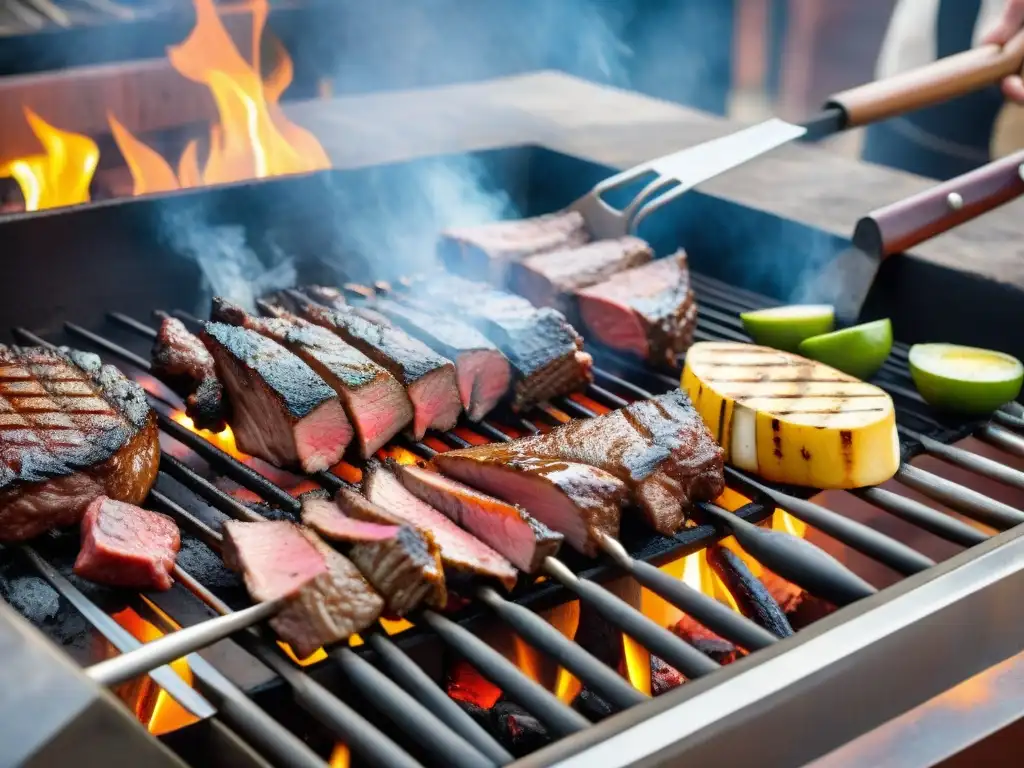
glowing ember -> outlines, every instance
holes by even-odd
[[[342,743],[337,743],[334,748],[328,763],[330,768],[347,768],[350,764],[350,753],[348,747]]]
[[[162,690],[152,685],[147,685],[142,688],[143,693],[134,704],[135,714],[153,735],[162,735],[190,725],[197,721],[196,717],[182,707]],[[131,609],[126,608],[111,617],[140,642],[146,643],[162,637],[164,633]],[[169,665],[189,686],[193,684],[190,668],[184,659],[178,659]],[[155,699],[146,693],[157,690]]]
[[[390,458],[402,465],[411,465],[421,461],[421,457],[414,453],[404,448],[396,446],[392,447],[386,446],[378,451],[377,454],[381,459],[386,459]]]
[[[473,705],[488,710],[494,706],[502,695],[501,689],[483,677],[477,670],[464,660],[458,660],[451,664],[448,671],[448,678],[447,691],[449,696],[457,701]]]
[[[176,422],[204,438],[237,459],[244,461],[252,458],[247,454],[240,452],[236,445],[233,433],[229,426],[219,433],[214,433],[208,430],[200,430],[196,428],[191,418],[182,411],[175,411],[170,417]]]
[[[90,200],[89,187],[99,159],[99,151],[95,142],[85,136],[60,130],[51,125],[25,106],[24,116],[43,147],[44,153],[14,159],[0,166],[0,177],[13,177],[21,189],[27,212],[83,203]]]

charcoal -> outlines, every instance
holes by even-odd
[[[486,731],[492,732],[492,721],[490,711],[469,701],[454,699],[457,705],[465,712],[481,727]]]
[[[592,722],[599,722],[614,713],[612,706],[598,694],[588,688],[584,687],[571,703],[571,707]]]
[[[580,616],[575,640],[581,647],[606,665],[614,669],[618,669],[623,658],[622,641],[622,632],[611,624],[585,601],[581,601],[580,608]]]
[[[658,696],[679,686],[685,682],[684,676],[676,669],[660,658],[652,654],[650,658],[652,695]]]
[[[736,553],[724,547],[716,545],[707,549],[707,562],[729,590],[743,614],[778,637],[788,637],[794,633],[782,609],[763,584],[752,573]]]
[[[836,610],[836,606],[827,601],[804,592],[794,603],[792,610],[787,611],[787,619],[794,630],[798,631],[829,615]]]
[[[689,618],[685,616],[669,630],[721,665],[726,665],[739,658],[739,652],[735,645]]]
[[[492,726],[499,740],[512,755],[518,758],[529,754],[548,745],[552,739],[540,721],[521,707],[511,701],[499,701],[491,710]]]

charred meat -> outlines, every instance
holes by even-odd
[[[416,608],[424,600],[436,607],[445,607],[447,599],[442,565],[437,547],[416,529],[404,524],[399,525],[370,521],[347,515],[342,509],[371,504],[354,491],[342,488],[337,501],[313,495],[304,498],[302,504],[302,521],[326,539],[348,545],[347,555],[385,600],[389,611],[398,616],[404,616]]]
[[[653,250],[644,240],[630,235],[622,238],[596,241],[576,248],[553,251],[528,257],[512,265],[510,272],[510,288],[528,299],[536,306],[552,306],[572,318],[575,312],[574,294],[578,290],[605,281],[617,272],[648,263],[653,257]]]
[[[310,303],[302,306],[305,318],[328,329],[389,371],[405,388],[414,410],[413,431],[416,439],[421,439],[429,427],[443,431],[452,428],[457,421],[462,409],[458,391],[454,364],[400,329],[386,322],[375,322],[353,309],[331,309]]]
[[[506,354],[516,375],[512,408],[519,411],[553,397],[580,389],[592,380],[592,357],[582,350],[583,340],[560,312],[550,308],[535,308],[526,298],[450,275],[419,280],[411,290],[419,300],[435,304],[472,322]]]
[[[223,386],[216,376],[214,359],[200,339],[189,331],[179,319],[165,316],[162,322],[151,353],[152,373],[186,400],[186,412],[197,428],[218,432],[224,429],[227,417]]]
[[[232,427],[240,450],[280,466],[299,465],[306,473],[325,470],[339,461],[353,436],[353,430],[334,390],[302,360],[274,341],[248,329],[211,322],[205,324],[202,338],[216,361],[218,375],[230,392],[232,401]]]
[[[521,507],[484,494],[435,471],[415,466],[406,465],[393,467],[404,487],[422,501],[447,515],[452,520],[503,555],[519,569],[528,573],[537,573],[546,557],[556,555],[564,537],[532,517]]]
[[[82,547],[74,565],[74,572],[79,576],[97,583],[140,590],[168,590],[173,584],[171,576],[180,544],[179,532],[175,523],[165,515],[100,496],[88,505],[81,524]]]
[[[299,658],[305,658],[321,647],[341,641],[366,628],[378,618],[385,603],[351,562],[320,539],[312,531],[285,521],[249,522],[226,521],[224,525],[224,560],[229,567],[242,573],[250,596],[259,603],[288,597],[288,602],[270,621],[271,626],[282,640],[288,643]]]
[[[90,503],[100,495],[135,504],[144,500],[156,478],[159,456],[157,425],[143,389],[93,354],[36,347],[13,349],[0,346],[0,541],[17,541],[31,538],[51,528],[78,524]]]
[[[440,453],[431,461],[443,473],[526,509],[531,515],[562,534],[573,548],[589,556],[598,554],[601,536],[618,537],[621,509],[628,496],[626,485],[612,474],[593,466],[561,460],[544,459],[522,454],[514,441]]]
[[[675,368],[692,342],[697,319],[697,308],[691,287],[685,254],[681,251],[674,255],[615,274],[606,281],[580,290],[577,294],[579,315],[587,330],[597,340],[613,349],[634,354],[655,363]]]
[[[440,255],[449,270],[473,279],[484,280],[498,286],[504,286],[509,265],[525,257],[554,250],[569,248],[587,243],[590,238],[582,215],[574,211],[566,211],[525,219],[493,222],[481,225],[448,229],[442,233],[439,248]]]
[[[248,328],[281,344],[301,359],[330,385],[337,394],[354,429],[361,456],[366,459],[412,421],[413,409],[405,390],[390,373],[327,329],[304,321],[253,316],[222,299],[214,299],[213,320]]]
[[[366,469],[363,482],[363,490],[368,499],[392,515],[432,537],[440,549],[442,560],[446,568],[475,576],[496,579],[508,589],[513,587],[517,578],[516,570],[507,559],[476,538],[459,527],[445,515],[420,499],[406,489],[392,467],[386,467],[373,460]]]

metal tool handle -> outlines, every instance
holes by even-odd
[[[844,127],[857,127],[944,102],[999,82],[1006,77],[1020,72],[1024,63],[1024,30],[1002,46],[988,45],[943,58],[924,66],[835,94],[826,102],[826,108],[838,107],[843,110],[845,117]]]
[[[902,252],[941,233],[970,220],[1024,194],[1024,150],[996,161],[907,198],[871,212],[857,223],[853,238],[854,244],[863,250],[880,258]]]

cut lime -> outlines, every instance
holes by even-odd
[[[1017,398],[1024,380],[1024,366],[1015,357],[996,351],[958,345],[936,344],[915,344],[909,351],[909,366],[916,387],[926,401],[937,408],[961,413],[979,415],[992,412],[1002,405]]]
[[[739,315],[747,332],[758,344],[795,353],[803,339],[830,332],[834,327],[834,308],[830,305],[789,305],[746,312]]]
[[[799,345],[799,353],[863,380],[871,378],[879,369],[890,354],[893,340],[890,319],[883,319],[808,338]]]

